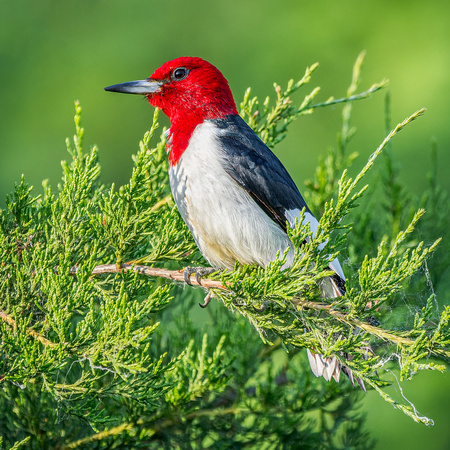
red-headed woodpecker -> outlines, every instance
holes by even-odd
[[[256,264],[264,267],[293,245],[286,232],[286,222],[293,226],[305,207],[304,221],[309,221],[313,236],[317,229],[318,222],[309,209],[288,172],[276,156],[258,137],[239,115],[227,81],[218,69],[203,59],[194,57],[182,57],[163,64],[149,79],[118,84],[104,89],[108,91],[145,95],[152,106],[161,108],[171,121],[168,141],[170,186],[179,211],[190,230],[201,252],[213,267],[233,270],[236,261],[248,265]],[[329,380],[333,377],[338,381],[341,369],[351,377],[351,373],[346,367],[342,367],[335,357],[327,358],[308,350],[308,357],[314,374]],[[329,266],[336,274],[326,279],[321,285],[325,297],[337,297],[345,294],[345,278],[339,262],[336,258]],[[287,265],[292,263],[294,252],[290,250],[287,255]]]

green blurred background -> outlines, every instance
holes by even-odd
[[[284,86],[290,78],[300,79],[306,66],[318,61],[321,65],[314,75],[311,87],[321,85],[320,100],[344,95],[351,79],[352,66],[361,49],[367,51],[361,88],[366,89],[374,82],[389,78],[392,97],[392,120],[393,126],[421,107],[428,107],[428,112],[394,139],[394,157],[402,166],[401,178],[417,196],[425,186],[432,138],[438,143],[439,182],[449,190],[450,181],[445,172],[450,162],[449,90],[450,48],[450,3],[442,1],[361,1],[351,0],[310,2],[280,0],[276,2],[257,0],[217,2],[205,1],[157,0],[80,0],[71,2],[0,0],[0,206],[22,174],[40,192],[43,178],[55,186],[61,177],[60,161],[67,158],[64,139],[73,134],[73,102],[78,98],[83,108],[83,124],[86,129],[85,144],[99,146],[104,182],[122,183],[129,179],[132,164],[131,155],[136,151],[138,141],[151,124],[152,110],[141,98],[104,93],[103,86],[147,77],[165,61],[182,55],[201,56],[219,67],[229,81],[238,102],[249,85],[260,98],[272,93],[274,80]],[[436,425],[431,428],[416,424],[372,393],[364,397],[362,409],[368,413],[367,427],[378,440],[378,448],[450,448],[450,375],[418,374],[416,381],[404,385],[406,397],[413,399],[420,412],[435,419]],[[299,185],[312,176],[319,155],[335,142],[340,123],[341,107],[317,111],[294,122],[287,137],[276,150]],[[383,91],[371,99],[355,104],[353,123],[359,130],[350,148],[361,155],[354,166],[359,168],[385,136]]]

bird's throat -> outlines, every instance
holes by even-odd
[[[177,165],[179,161],[187,147],[190,139],[195,129],[199,124],[199,123],[188,122],[180,125],[175,124],[171,126],[169,134],[169,138],[167,143],[167,147],[169,152],[169,164],[173,167]]]

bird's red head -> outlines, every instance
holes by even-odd
[[[199,123],[207,119],[222,118],[230,114],[237,114],[235,103],[227,81],[219,70],[207,61],[196,57],[181,57],[166,63],[156,70],[149,79],[160,83],[160,88],[153,93],[147,95],[148,100],[151,105],[161,108],[174,124],[180,121],[193,120]]]
[[[181,57],[167,62],[155,71],[149,79],[119,84],[104,89],[112,91],[145,95],[152,106],[161,108],[171,121],[170,140],[170,154],[169,159],[172,164],[176,163],[187,146],[191,135],[197,125],[208,119],[219,119],[234,114],[238,114],[232,94],[227,81],[219,70],[207,61],[197,57]]]

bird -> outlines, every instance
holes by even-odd
[[[143,95],[153,107],[160,108],[168,117],[171,123],[167,143],[170,186],[174,200],[200,251],[214,269],[233,269],[236,263],[265,267],[287,249],[285,268],[293,263],[294,247],[287,234],[287,222],[292,228],[300,218],[309,223],[312,236],[316,234],[318,222],[306,203],[289,173],[278,158],[239,115],[229,84],[223,75],[214,65],[199,57],[180,57],[162,64],[149,78],[117,84],[103,88],[107,91]],[[314,375],[338,381],[342,370],[354,385],[352,372],[333,356],[325,358],[313,349],[307,349],[309,362]],[[345,276],[337,258],[328,264],[333,275],[324,279],[320,286],[324,297],[333,298],[345,295]],[[187,282],[191,273],[205,275],[198,267],[184,273]],[[361,386],[362,380],[356,379]]]

